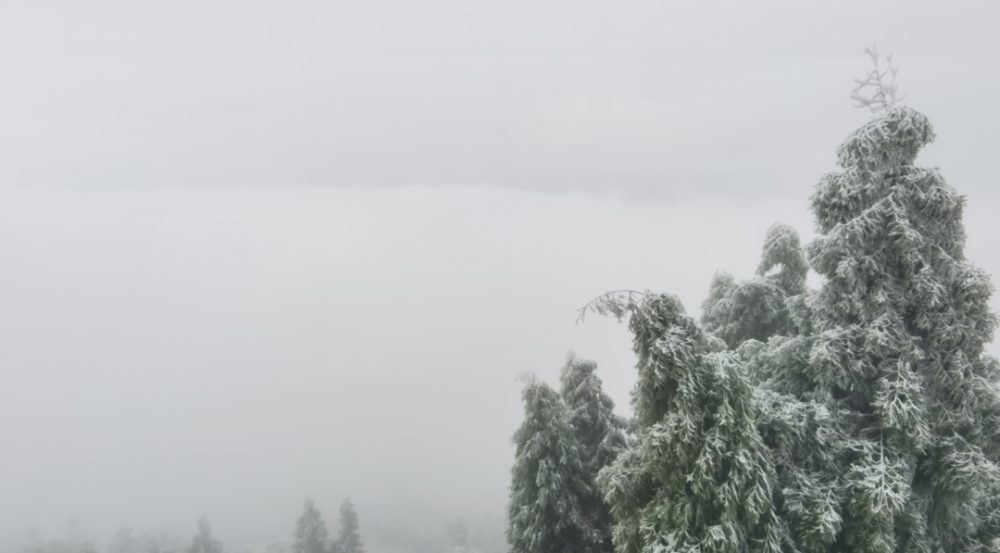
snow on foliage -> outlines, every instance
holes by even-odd
[[[633,395],[637,441],[597,478],[616,519],[613,542],[622,553],[783,551],[791,553],[1000,552],[1000,364],[984,352],[999,323],[988,304],[994,289],[987,275],[964,258],[963,200],[936,170],[913,166],[919,150],[936,137],[927,117],[908,107],[896,107],[895,86],[877,66],[866,82],[880,88],[862,103],[880,114],[848,137],[836,152],[842,171],[822,177],[811,200],[820,236],[806,248],[807,264],[825,280],[820,290],[806,290],[802,253],[795,231],[778,225],[769,232],[756,279],[739,283],[723,272],[713,279],[701,326],[690,319],[674,296],[632,292],[610,293],[591,302],[584,310],[628,318],[638,362],[638,380]]]
[[[568,409],[569,421],[575,432],[581,448],[581,459],[588,471],[594,475],[602,468],[610,463],[625,446],[625,431],[628,423],[624,418],[614,413],[614,401],[603,391],[601,379],[596,374],[597,366],[595,362],[578,358],[571,352],[560,374],[561,396]]]
[[[703,304],[702,325],[733,348],[747,340],[765,341],[772,335],[793,333],[794,320],[786,303],[788,297],[804,293],[808,266],[797,232],[787,225],[775,224],[768,230],[756,278],[738,283],[727,273],[721,271],[716,274],[711,284],[709,295]]]
[[[630,553],[661,551],[697,552],[780,551],[788,533],[773,515],[772,494],[775,470],[757,430],[752,385],[741,370],[739,353],[724,350],[725,346],[686,315],[677,297],[649,294],[628,306],[639,375],[633,398],[638,440],[609,467],[601,471],[598,480],[615,517],[614,541],[617,552]]]
[[[511,553],[552,553],[566,551],[585,553],[602,551],[602,537],[590,520],[585,505],[594,492],[581,456],[581,450],[569,419],[569,414],[558,393],[546,384],[534,377],[528,377],[522,395],[525,405],[525,418],[512,440],[516,448],[508,508],[507,538]]]
[[[583,322],[587,313],[592,313],[604,316],[613,316],[619,321],[629,315],[633,309],[637,307],[641,301],[649,292],[641,292],[630,290],[620,290],[603,294],[592,300],[582,308],[579,311],[577,322]]]
[[[811,300],[814,330],[807,364],[785,367],[787,381],[778,370],[772,388],[820,399],[834,415],[840,454],[822,469],[839,478],[844,523],[837,541],[860,551],[994,551],[998,539],[996,514],[990,508],[999,485],[997,465],[1000,429],[997,362],[984,354],[984,346],[991,341],[998,322],[987,305],[993,290],[987,275],[964,259],[963,199],[944,180],[938,171],[913,166],[919,148],[935,139],[927,117],[906,107],[890,109],[850,136],[837,152],[843,171],[822,178],[811,203],[822,234],[809,248],[810,266],[826,279],[823,287]]]
[[[892,67],[892,54],[888,55],[886,59],[888,67],[882,71],[879,66],[879,54],[875,45],[870,48],[866,48],[865,52],[872,58],[874,68],[867,73],[865,79],[855,79],[857,86],[853,91],[851,98],[857,101],[856,107],[866,107],[873,112],[880,110],[890,111],[897,101],[904,98],[896,98],[897,88],[895,81],[898,68]],[[867,87],[871,87],[875,89],[871,96],[865,96],[860,92]]]
[[[608,395],[603,392],[601,379],[596,375],[597,363],[577,358],[571,352],[560,374],[561,396],[567,408],[570,425],[574,431],[580,453],[580,458],[589,484],[589,492],[581,505],[589,522],[601,537],[602,551],[609,553],[614,551],[611,537],[612,517],[609,509],[596,485],[596,478],[599,471],[612,462],[626,446],[626,431],[628,424],[624,418],[614,413],[614,403]]]
[[[806,279],[809,267],[800,243],[800,238],[797,232],[792,227],[777,222],[767,232],[759,266],[756,273],[762,277],[770,277],[786,295],[794,295],[803,293],[806,289]]]

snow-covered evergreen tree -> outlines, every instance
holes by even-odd
[[[598,480],[615,517],[614,544],[618,553],[681,552],[738,553],[756,551],[778,552],[789,539],[781,521],[773,516],[772,492],[775,476],[769,455],[755,427],[756,418],[753,389],[741,366],[741,355],[726,350],[723,342],[705,331],[687,315],[676,296],[628,293],[608,295],[589,305],[595,312],[630,316],[629,325],[634,337],[634,350],[638,358],[638,381],[632,395],[638,441],[599,474]]]
[[[589,480],[568,411],[557,392],[535,377],[529,377],[522,394],[525,405],[525,419],[512,438],[516,448],[508,508],[507,539],[511,553],[553,553],[569,551],[584,553],[597,553],[602,551],[602,537],[597,531],[585,507],[587,499],[594,495],[593,485]]]
[[[703,312],[701,323],[706,329],[725,341],[733,349],[748,339],[765,342],[770,336],[794,333],[795,326],[787,302],[788,298],[805,293],[808,266],[798,233],[787,225],[775,224],[768,230],[756,278],[737,283],[729,274],[723,271],[718,272],[713,279],[708,297],[702,305]]]
[[[217,539],[213,538],[209,524],[206,518],[202,517],[199,521],[198,526],[198,533],[193,537],[191,545],[187,548],[187,553],[221,553],[222,549],[222,545]]]
[[[836,152],[843,171],[823,176],[811,201],[820,237],[808,248],[810,264],[826,280],[821,290],[797,297],[793,302],[811,329],[802,335],[772,338],[766,345],[756,344],[750,364],[766,383],[758,393],[762,432],[778,463],[781,510],[801,551],[837,550],[879,553],[902,551],[941,553],[1000,550],[1000,365],[984,353],[998,323],[988,304],[993,289],[987,276],[964,257],[963,198],[947,185],[938,170],[914,166],[918,151],[936,137],[928,118],[911,108],[896,106],[895,85],[886,83],[896,70],[877,68],[877,52],[871,49],[876,68],[856,89],[854,98],[878,115],[850,136]],[[878,89],[871,98],[861,97],[859,90],[870,84]]]
[[[295,539],[292,549],[293,553],[327,553],[327,538],[328,534],[326,526],[319,511],[311,498],[307,498],[304,504],[303,513],[296,522]]]
[[[581,501],[586,518],[591,521],[596,532],[601,535],[604,546],[603,550],[610,553],[614,550],[611,538],[612,517],[609,509],[596,485],[596,476],[600,470],[611,463],[626,447],[625,431],[627,427],[627,421],[614,413],[614,401],[603,392],[601,379],[596,375],[597,365],[592,361],[578,359],[571,352],[560,374],[561,396],[568,409],[569,420],[580,448],[580,459],[593,491]]]
[[[920,551],[936,552],[1000,551],[1000,395],[1000,366],[983,352],[998,324],[988,304],[993,288],[987,276],[964,257],[963,199],[948,185],[938,171],[913,165],[919,149],[936,138],[931,124],[922,113],[886,102],[878,116],[850,136],[836,152],[843,171],[824,176],[811,201],[821,235],[809,248],[810,264],[827,282],[809,302],[815,334],[805,363],[778,364],[774,388],[821,401],[834,416],[841,452],[838,460],[842,523],[836,544],[863,552]]]
[[[359,531],[359,518],[352,502],[348,496],[343,502],[340,509],[340,521],[341,527],[340,534],[334,549],[336,553],[363,553],[364,550]]]
[[[853,97],[877,116],[850,136],[836,152],[843,171],[823,176],[811,200],[820,237],[807,248],[809,266],[826,280],[819,291],[806,291],[797,238],[782,229],[769,237],[755,286],[764,292],[739,298],[739,286],[727,275],[717,276],[706,304],[705,325],[728,343],[730,350],[684,315],[676,298],[631,292],[607,295],[587,307],[597,312],[629,317],[639,361],[639,379],[633,397],[639,441],[598,477],[616,519],[614,541],[620,552],[727,551],[767,550],[793,553],[1000,552],[1000,364],[984,352],[999,323],[988,304],[994,290],[987,276],[964,257],[963,199],[946,183],[938,170],[914,166],[918,151],[936,137],[927,117],[910,108],[896,106],[895,70],[877,66],[860,84]],[[783,304],[787,322],[772,328],[759,314]],[[859,93],[868,84],[878,89],[870,98]]]

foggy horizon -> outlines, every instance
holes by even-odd
[[[577,325],[578,310],[604,291],[628,289],[673,293],[696,317],[717,269],[741,279],[753,276],[767,229],[776,221],[792,225],[808,244],[816,234],[808,200],[823,174],[836,170],[836,147],[872,115],[851,105],[850,90],[866,68],[865,46],[892,54],[905,104],[927,115],[938,134],[915,164],[937,168],[966,199],[967,257],[998,281],[1000,170],[990,160],[1000,148],[1000,37],[991,29],[1000,9],[985,3],[893,2],[878,10],[859,2],[820,2],[810,10],[785,2],[660,5],[636,1],[614,10],[592,3],[537,9],[520,2],[438,2],[417,11],[394,1],[325,9],[316,2],[94,2],[0,7],[0,64],[6,76],[0,97],[0,288],[4,291],[0,356],[0,550],[16,551],[35,533],[43,541],[79,536],[105,547],[119,529],[173,533],[184,547],[204,515],[226,548],[262,550],[273,542],[290,542],[304,499],[313,498],[335,534],[338,507],[350,495],[359,513],[362,534],[395,525],[435,535],[460,518],[483,534],[502,532],[513,453],[511,437],[524,415],[517,375],[531,371],[553,386],[569,351],[593,361],[618,414],[628,416],[636,371],[628,325],[594,315]]]

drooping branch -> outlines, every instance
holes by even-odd
[[[589,312],[603,316],[612,315],[620,322],[626,315],[639,307],[639,303],[649,292],[641,292],[630,290],[620,290],[605,293],[592,300],[579,310],[579,315],[576,322],[579,323],[584,321],[585,315]]]

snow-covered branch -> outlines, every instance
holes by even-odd
[[[872,58],[874,68],[867,73],[864,79],[855,79],[856,86],[852,93],[851,98],[858,102],[855,107],[866,107],[874,113],[880,110],[888,111],[892,109],[897,101],[902,100],[905,96],[897,98],[897,87],[895,80],[898,69],[892,66],[892,54],[886,57],[887,68],[881,69],[879,65],[879,56],[877,48],[874,44],[871,48],[866,48],[865,52]],[[869,96],[865,96],[860,92],[866,87],[874,87],[874,92]]]

